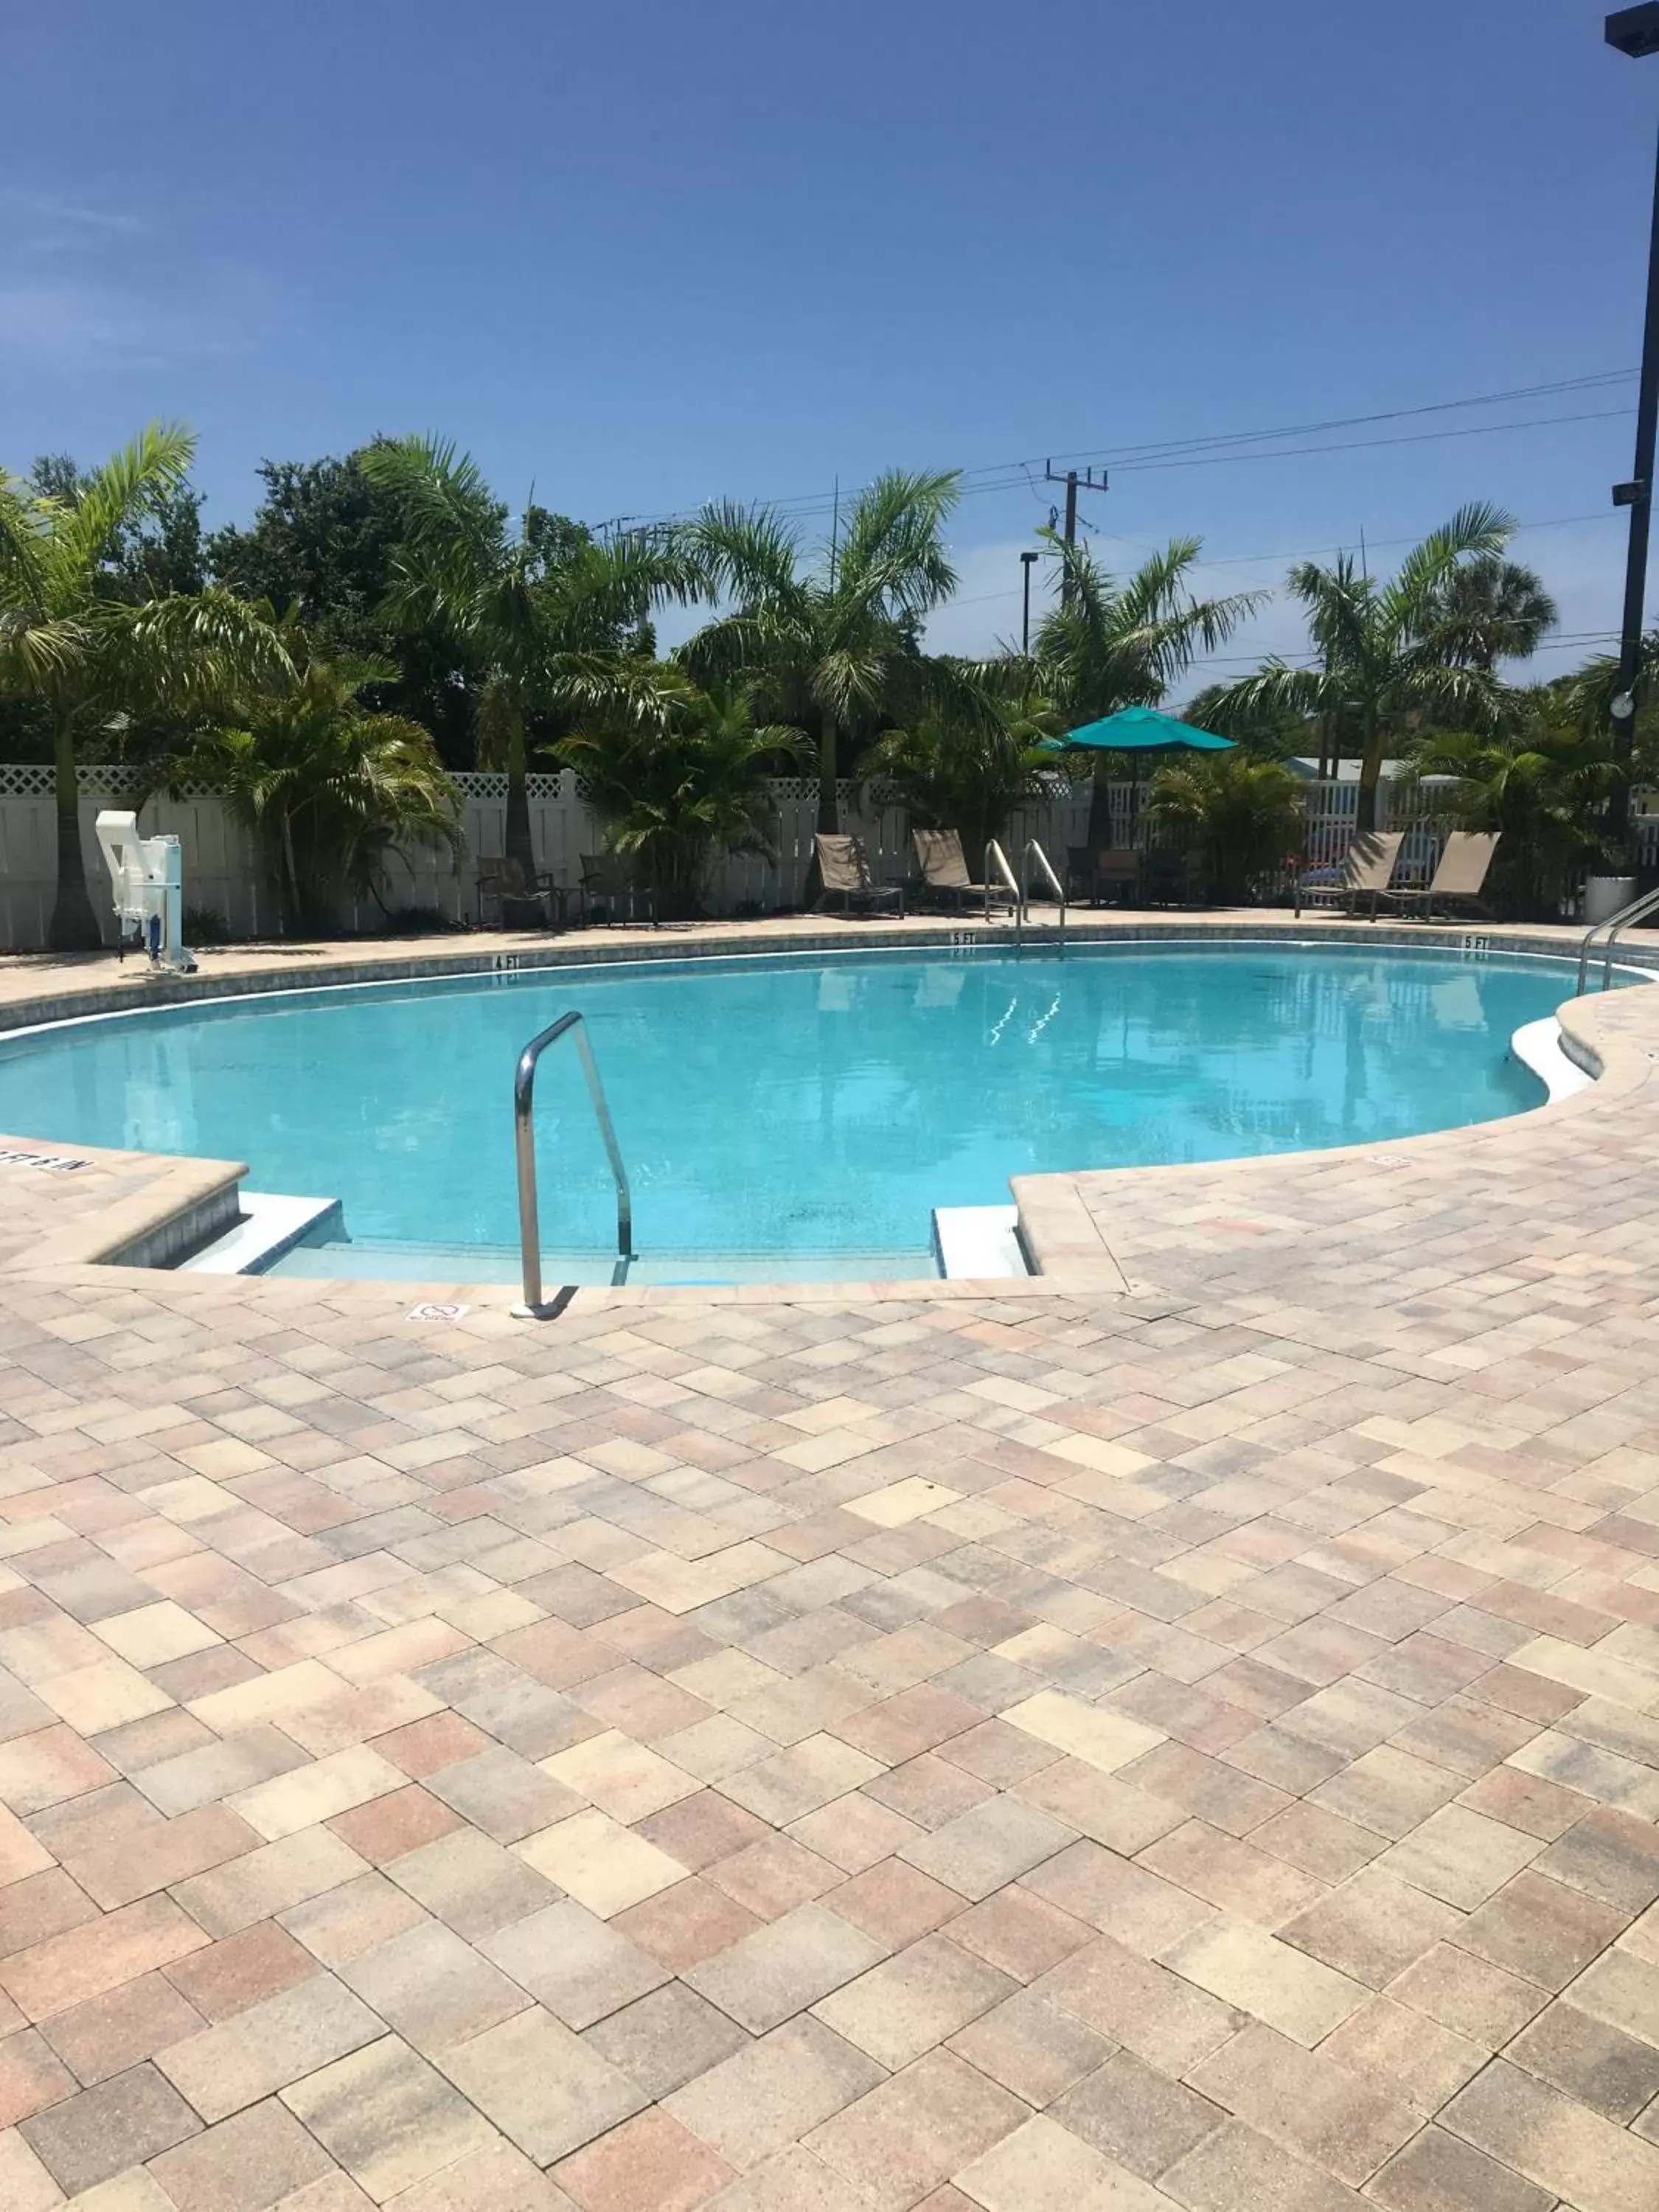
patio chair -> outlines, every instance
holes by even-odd
[[[1430,883],[1425,888],[1393,890],[1389,895],[1391,904],[1401,908],[1419,908],[1425,918],[1432,918],[1436,903],[1457,903],[1481,911],[1485,884],[1502,834],[1453,830],[1449,833]]]
[[[1148,905],[1185,906],[1201,903],[1206,885],[1208,872],[1206,858],[1202,853],[1154,849],[1145,856],[1143,897]]]
[[[495,902],[497,927],[508,927],[508,908],[531,906],[538,908],[543,921],[550,927],[562,917],[565,894],[546,872],[526,873],[521,862],[509,857],[480,857],[477,883],[478,927],[484,927],[486,902]]]
[[[831,897],[841,897],[848,914],[861,908],[872,911],[887,905],[902,919],[904,910],[902,887],[875,884],[861,840],[851,835],[819,833],[813,839],[822,889],[816,906],[821,910]]]
[[[1074,888],[1079,888],[1094,905],[1115,897],[1121,903],[1127,893],[1129,904],[1139,902],[1141,878],[1141,855],[1132,849],[1068,848],[1068,875]]]
[[[1018,896],[1005,885],[976,884],[972,880],[964,859],[959,834],[954,830],[914,829],[911,835],[926,890],[960,902],[994,902],[1018,909]]]
[[[632,870],[613,855],[581,855],[580,891],[588,920],[592,920],[595,905],[601,907],[607,927],[620,920],[620,908],[626,902],[628,921],[631,923],[636,917],[636,902],[643,899],[652,927],[659,926],[656,894],[653,886],[638,884]]]
[[[1294,912],[1298,917],[1304,907],[1341,906],[1351,915],[1357,912],[1361,900],[1369,898],[1370,917],[1376,917],[1380,900],[1386,894],[1404,842],[1405,832],[1356,832],[1340,870],[1319,869],[1299,875],[1295,888]]]

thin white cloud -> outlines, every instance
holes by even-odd
[[[58,228],[126,235],[140,233],[146,226],[132,210],[97,205],[39,192],[0,189],[0,207],[13,221]]]
[[[0,185],[0,359],[49,370],[94,374],[246,355],[275,320],[276,296],[256,270],[194,259],[187,240],[176,240],[164,266],[135,244],[154,232],[150,220],[138,210],[84,196]]]
[[[100,279],[31,281],[26,273],[0,270],[0,356],[66,368],[128,368],[210,357],[230,358],[248,352],[253,343],[249,310],[264,305],[258,287],[239,275],[221,278],[191,299],[160,300],[149,290]]]

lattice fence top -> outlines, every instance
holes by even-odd
[[[485,802],[504,803],[507,796],[509,780],[506,772],[458,772],[452,777],[465,799]],[[574,773],[568,770],[548,774],[531,774],[526,779],[528,796],[532,800],[549,802],[573,797],[575,788]]]
[[[145,779],[137,767],[119,763],[85,764],[78,769],[78,787],[82,798],[131,800],[143,787]],[[55,788],[54,769],[52,763],[0,763],[0,799],[52,799]]]

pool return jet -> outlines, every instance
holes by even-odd
[[[111,878],[122,956],[129,945],[128,929],[132,927],[153,970],[191,974],[198,964],[182,941],[182,849],[179,838],[169,835],[144,839],[138,836],[136,813],[106,810],[96,816],[95,830]]]

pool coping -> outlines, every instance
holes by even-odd
[[[1010,1178],[1022,1237],[1037,1273],[1027,1277],[897,1281],[580,1287],[562,1298],[584,1304],[777,1304],[1020,1298],[1086,1291],[1157,1305],[1161,1294],[1121,1266],[1086,1203],[1089,1194],[1225,1171],[1246,1179],[1273,1170],[1365,1158],[1427,1163],[1452,1146],[1511,1145],[1546,1121],[1591,1114],[1647,1083],[1659,1058],[1659,1000],[1650,1025],[1655,1049],[1602,1031],[1600,993],[1565,1001],[1558,1012],[1564,1051],[1596,1079],[1590,1088],[1499,1120],[1371,1145],[1149,1167],[1087,1170]],[[10,994],[0,1000],[0,1036],[106,1014],[293,991],[622,964],[836,951],[1012,949],[1009,930],[969,919],[884,927],[721,928],[694,938],[558,939],[523,948],[495,943],[459,952],[407,954],[331,948],[309,970],[271,969],[90,982],[76,988]],[[329,1279],[158,1274],[230,1224],[246,1165],[240,1162],[137,1153],[6,1136],[0,1142],[17,1152],[105,1166],[137,1183],[87,1222],[49,1225],[38,1241],[0,1261],[6,1274],[97,1269],[99,1279],[185,1280],[212,1293],[261,1284],[323,1296],[335,1287]],[[1219,917],[1139,915],[1072,924],[1066,944],[1217,943],[1279,939],[1397,949],[1572,957],[1579,930],[1375,922],[1236,908]],[[387,1283],[368,1285],[410,1300],[434,1291],[507,1310],[514,1295],[507,1285]],[[1040,924],[1025,930],[1026,945],[1053,946],[1057,929]],[[47,958],[37,970],[43,982],[58,981]]]

